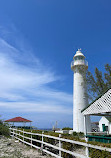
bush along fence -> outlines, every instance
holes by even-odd
[[[38,133],[27,131],[12,128],[10,128],[10,133],[13,138],[17,139],[25,144],[26,144],[30,146],[40,150],[43,152],[55,157],[59,158],[63,157],[64,158],[73,158],[77,157],[78,158],[90,158],[88,157],[95,158],[111,158],[111,148],[104,147],[91,144],[88,143],[86,138],[86,142],[78,141],[67,139],[62,138],[60,133],[59,136],[59,137],[48,135],[43,132],[42,133]],[[81,153],[80,151],[85,151]]]

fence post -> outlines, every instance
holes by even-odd
[[[32,147],[32,129],[31,131],[31,149]]]
[[[16,137],[18,137],[18,129],[16,127]]]
[[[43,154],[43,135],[44,131],[42,131],[42,141],[41,146],[42,156]]]
[[[89,150],[87,146],[86,149],[86,156],[89,158]],[[87,144],[88,141],[88,138],[85,138]]]
[[[24,142],[24,128],[23,130],[23,144]]]
[[[61,157],[61,149],[60,151],[61,145],[61,140],[59,140],[59,157]],[[61,138],[61,134],[59,134],[59,138]]]
[[[13,129],[13,139],[14,137],[14,127]]]
[[[86,115],[84,115],[84,131],[86,143],[88,142],[88,138],[86,137],[87,133],[87,128]],[[87,146],[86,149],[86,156],[89,158],[89,150]]]
[[[12,132],[11,126],[9,129],[10,134],[11,138],[12,136],[11,130]]]
[[[16,127],[15,129],[15,138],[16,136]]]
[[[19,130],[19,140],[20,138],[20,128]]]
[[[11,128],[9,128],[9,131],[11,137]]]

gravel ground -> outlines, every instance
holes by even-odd
[[[30,147],[14,139],[3,137],[1,137],[0,140],[0,158],[53,158],[50,156],[46,156],[48,155],[43,156],[39,150],[38,152],[38,150]]]

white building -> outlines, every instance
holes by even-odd
[[[85,57],[79,48],[78,50],[74,56],[73,59],[74,59],[71,64],[71,69],[72,69],[74,73],[73,82],[74,82],[73,85],[73,131],[80,132],[84,132],[84,117],[82,113],[81,112],[82,110],[88,106],[88,98],[87,93],[86,76],[86,72],[88,68],[88,63],[85,59]],[[91,129],[90,122],[90,118],[88,115],[86,119],[87,121],[87,131],[90,131]]]
[[[99,127],[101,132],[103,132],[103,129],[107,131],[107,127],[108,128],[110,135],[111,133],[111,89],[109,89],[106,91],[92,102],[88,107],[82,110],[82,113],[84,116],[85,119],[87,116],[92,116],[90,115],[97,116],[102,116],[102,117],[99,123]],[[86,131],[85,129],[86,133],[87,133],[86,123],[85,122],[85,127]]]
[[[111,134],[111,116],[108,116],[104,117],[104,116],[100,119],[99,124],[99,128],[101,133],[102,132],[108,131],[109,134]]]

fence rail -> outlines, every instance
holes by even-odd
[[[106,151],[111,152],[111,148],[101,147],[102,146],[93,145],[86,143],[72,140],[61,138],[61,134],[59,134],[59,137],[52,136],[43,134],[43,133],[41,134],[37,133],[27,132],[23,130],[13,129],[15,128],[10,128],[10,132],[11,136],[28,145],[37,149],[39,149],[44,152],[52,156],[59,158],[61,158],[62,153],[60,152],[64,152],[73,156],[81,158],[89,158],[89,153],[88,148],[92,148]],[[62,142],[66,142],[82,146],[86,148],[86,150],[85,155],[77,153],[75,151],[73,152],[62,148]],[[44,141],[45,136],[47,138],[48,138],[56,140],[58,140],[58,146],[54,145],[51,144]],[[44,145],[47,145],[45,146],[50,147],[54,149],[58,150],[58,153],[56,154],[52,152],[47,149],[43,149]],[[42,137],[41,138],[43,139],[39,140],[35,139],[31,136],[35,135]],[[41,146],[40,147],[33,144],[33,142],[36,142],[41,144]],[[25,136],[24,134],[29,134],[30,136],[30,137]],[[30,142],[28,142],[25,140],[24,139],[30,140]],[[17,133],[18,132],[20,133]],[[20,137],[22,138],[19,138]]]

